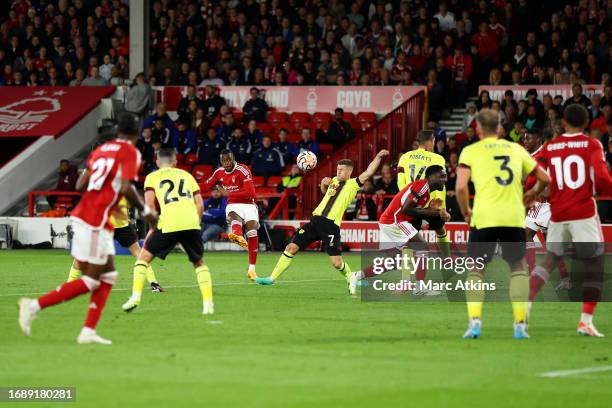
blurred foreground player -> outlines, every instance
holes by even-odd
[[[97,335],[96,328],[112,287],[118,276],[114,263],[113,227],[109,220],[111,212],[123,195],[132,205],[141,212],[148,222],[153,223],[157,221],[157,213],[149,206],[145,205],[135,189],[132,182],[136,180],[140,163],[140,153],[134,146],[138,138],[138,125],[135,115],[124,114],[119,117],[117,139],[103,144],[89,155],[86,169],[77,182],[77,189],[85,192],[71,216],[72,227],[74,232],[71,254],[81,265],[83,276],[60,286],[56,289],[37,299],[22,298],[19,302],[19,324],[23,333],[28,337],[31,333],[31,323],[40,310],[74,298],[91,291],[91,297],[84,326],[77,339],[78,344],[112,344],[112,342]]]
[[[175,149],[169,148],[163,148],[158,152],[157,163],[159,169],[151,173],[146,177],[144,185],[145,191],[145,202],[149,207],[160,206],[160,215],[157,225],[151,225],[152,229],[147,236],[143,247],[134,266],[134,289],[132,295],[122,307],[124,311],[129,312],[139,306],[147,269],[155,257],[163,259],[180,243],[194,267],[203,302],[203,314],[214,314],[211,276],[208,266],[202,261],[204,248],[200,233],[200,221],[203,211],[203,202],[198,184],[191,174],[181,169],[176,168],[177,162]]]
[[[551,219],[548,230],[547,241],[547,252],[544,262],[535,268],[533,274],[541,277],[542,284],[548,279],[550,271],[564,254],[565,244],[572,243],[575,249],[575,255],[584,261],[584,272],[582,277],[583,297],[582,313],[577,329],[577,333],[585,336],[604,337],[595,327],[592,320],[597,303],[601,296],[604,262],[604,238],[593,193],[606,196],[612,194],[612,180],[608,171],[601,143],[596,139],[584,134],[584,130],[589,121],[588,111],[580,104],[571,104],[566,107],[563,113],[563,120],[566,133],[545,144],[538,160],[550,175],[552,181],[549,188],[549,200],[551,208]]]

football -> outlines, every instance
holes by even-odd
[[[311,151],[306,150],[300,153],[297,158],[297,165],[302,171],[306,172],[314,168],[317,164],[317,158],[315,154]]]

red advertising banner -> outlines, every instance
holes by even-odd
[[[348,112],[374,112],[378,114],[386,114],[421,91],[425,87],[408,86],[388,87],[350,86],[294,86],[290,87],[264,86],[260,88],[268,105],[284,112],[333,112],[338,106]],[[250,97],[250,86],[220,86],[220,93],[232,107],[241,108]],[[186,93],[186,87],[176,87],[169,86],[156,88],[161,94],[161,100],[166,103],[168,111],[176,111],[180,100]],[[205,87],[198,88],[198,95],[203,98]]]
[[[566,85],[548,85],[534,86],[530,85],[518,86],[511,85],[505,86],[501,86],[483,85],[479,87],[479,92],[488,91],[490,95],[490,99],[501,101],[504,97],[504,93],[508,90],[512,90],[514,93],[514,100],[526,99],[526,92],[531,89],[536,89],[538,95],[538,99],[542,99],[545,94],[550,94],[553,98],[558,95],[561,95],[565,101],[572,96],[572,85],[568,84]],[[603,94],[604,86],[595,84],[589,85],[582,85],[583,93],[590,98],[594,93]]]
[[[109,97],[115,92],[115,87],[9,87],[0,87],[0,137],[36,137],[49,135],[56,137],[60,135],[71,127],[100,103],[101,99]]]

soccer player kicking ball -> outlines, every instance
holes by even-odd
[[[24,335],[31,336],[31,323],[41,310],[84,294],[91,291],[91,297],[84,326],[77,339],[78,344],[88,344],[92,343],[110,345],[112,342],[97,335],[96,328],[117,275],[114,264],[113,228],[109,221],[111,212],[123,195],[130,203],[143,214],[145,220],[152,223],[157,220],[157,213],[142,202],[132,183],[136,180],[140,163],[140,153],[134,146],[138,138],[138,121],[132,114],[122,114],[118,120],[118,131],[117,140],[105,143],[92,152],[87,161],[87,168],[77,182],[77,190],[85,191],[79,203],[72,213],[71,220],[74,233],[71,251],[72,257],[80,263],[83,276],[67,283],[37,299],[22,298],[19,302],[19,324]]]
[[[312,213],[312,219],[297,231],[293,237],[292,242],[287,245],[270,276],[256,279],[257,283],[263,285],[271,285],[290,265],[294,257],[300,249],[306,248],[311,243],[321,240],[333,266],[346,278],[348,288],[350,281],[351,271],[348,265],[341,256],[342,245],[340,239],[340,227],[344,213],[365,181],[374,175],[383,158],[390,153],[386,150],[381,150],[363,173],[356,178],[351,178],[354,165],[350,159],[344,159],[337,162],[337,175],[332,178],[327,177],[322,180],[320,186],[324,196],[322,200]]]
[[[551,217],[547,237],[547,253],[543,264],[536,267],[533,273],[541,278],[545,282],[554,266],[564,254],[564,245],[569,242],[573,243],[577,257],[584,260],[585,270],[583,281],[583,301],[581,318],[577,330],[578,334],[586,336],[604,337],[594,326],[592,319],[602,288],[602,280],[604,244],[602,231],[593,194],[610,195],[612,191],[612,182],[607,167],[601,143],[596,139],[583,134],[589,120],[588,112],[582,105],[572,104],[565,108],[562,116],[566,133],[545,144],[539,159],[540,164],[548,171],[553,181],[550,186],[549,199],[551,210]]]
[[[155,257],[163,259],[180,243],[194,267],[203,300],[203,314],[214,314],[211,273],[202,260],[203,256],[203,244],[200,234],[200,220],[204,208],[199,186],[191,174],[181,169],[176,168],[177,161],[174,149],[170,148],[164,148],[159,151],[157,158],[158,170],[151,173],[146,177],[144,185],[145,191],[145,201],[150,208],[159,204],[160,212],[159,220],[154,230],[147,235],[144,246],[139,255],[134,267],[134,290],[132,295],[122,307],[124,311],[130,312],[140,305],[142,290],[144,286],[146,271]]]
[[[495,110],[483,109],[476,116],[479,141],[464,148],[459,159],[456,186],[457,200],[465,219],[471,226],[468,245],[468,257],[485,264],[492,260],[498,241],[501,245],[503,259],[509,264],[511,272],[510,291],[514,317],[514,338],[519,339],[529,338],[527,331],[527,300],[529,288],[528,273],[524,268],[525,247],[525,209],[524,200],[530,201],[544,190],[550,178],[521,145],[502,139],[498,139],[499,115]],[[475,339],[481,336],[481,317],[485,291],[480,290],[486,268],[479,269],[475,268],[468,271],[465,283],[472,289],[466,290],[469,326],[463,337]],[[534,174],[537,179],[536,185],[523,196],[522,180],[529,174]],[[470,208],[468,183],[471,178],[475,188],[474,209]]]
[[[421,225],[421,220],[424,216],[435,222],[446,222],[451,216],[444,208],[440,207],[440,201],[430,201],[431,193],[444,190],[446,175],[444,167],[437,165],[430,165],[425,171],[422,179],[413,182],[404,187],[400,192],[396,194],[389,205],[381,215],[379,222],[380,238],[379,250],[384,251],[402,249],[409,247],[407,255],[421,256],[427,251],[428,246],[418,233]],[[355,294],[358,281],[366,277],[375,276],[371,267],[364,270],[351,273],[349,281],[349,294]],[[432,291],[416,286],[414,293],[418,295],[438,295],[440,291]],[[416,281],[423,281],[426,273],[426,266],[421,266],[416,272]],[[425,208],[429,202],[435,204]],[[416,249],[420,252],[412,252]]]
[[[244,248],[248,248],[249,262],[247,274],[248,279],[253,280],[257,279],[256,270],[256,263],[259,244],[257,231],[259,227],[259,214],[255,199],[255,190],[250,169],[246,166],[236,162],[233,154],[230,150],[226,149],[220,152],[220,161],[221,165],[205,183],[209,190],[216,185],[222,193],[228,197],[228,203],[226,207],[226,214],[230,222],[231,231],[228,235],[228,239]],[[243,224],[246,228],[247,241],[243,235]]]
[[[124,196],[119,202],[111,216],[110,221],[114,228],[114,240],[118,241],[120,245],[128,249],[133,256],[137,258],[140,252],[141,248],[138,241],[138,236],[136,230],[129,220],[128,203]],[[150,266],[146,272],[146,278],[149,283],[153,293],[158,293],[165,292],[163,288],[158,282],[153,270]],[[77,261],[74,259],[69,273],[68,282],[78,279],[82,274],[81,269]]]

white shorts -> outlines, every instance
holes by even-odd
[[[542,203],[538,202],[535,206],[528,211],[525,221],[526,223],[526,227],[536,232],[541,230],[545,234],[549,225],[551,214],[550,207],[550,203]]]
[[[585,258],[589,258],[601,255],[603,252],[603,245],[604,239],[599,217],[596,215],[590,218],[572,221],[556,222],[551,221],[549,225],[547,237],[547,250],[558,256],[563,256],[566,244],[572,243],[576,250],[576,255]]]
[[[411,238],[413,238],[419,231],[409,222],[401,222],[396,224],[379,224],[379,250],[385,250],[395,248],[401,248],[405,246]]]
[[[72,241],[71,252],[72,257],[78,261],[85,262],[96,265],[104,265],[108,262],[108,257],[115,254],[115,248],[113,238],[113,232],[103,228],[97,229],[76,218],[71,218],[71,225],[74,233]]]
[[[259,218],[258,209],[257,205],[253,204],[248,204],[234,203],[226,205],[226,216],[230,217],[229,216],[230,212],[236,213],[244,222],[251,221],[256,221],[259,225]]]

